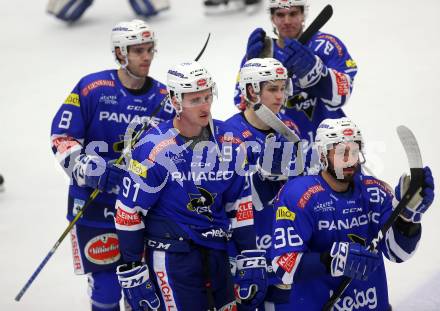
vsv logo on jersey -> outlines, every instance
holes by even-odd
[[[366,291],[362,291],[355,289],[353,291],[353,296],[346,296],[337,301],[334,306],[334,310],[346,311],[350,311],[360,309],[366,307],[371,310],[376,310],[378,302],[377,299],[376,287],[372,287],[367,289]],[[334,291],[330,291],[330,298],[332,295]]]

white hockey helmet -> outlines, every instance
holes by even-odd
[[[247,97],[246,85],[251,84],[255,92],[259,95],[261,82],[277,80],[286,80],[290,83],[290,79],[288,78],[288,74],[287,70],[280,61],[273,58],[253,58],[245,63],[241,69],[240,72],[239,86],[242,94]],[[291,95],[292,89],[290,84],[286,88],[287,95]]]
[[[308,0],[268,0],[268,6],[269,10],[274,9],[285,8],[283,9],[289,8],[295,6],[302,6],[304,9],[304,14],[305,18],[306,18],[308,14],[309,8]]]
[[[152,29],[148,24],[143,21],[138,19],[133,20],[128,22],[121,22],[114,26],[111,33],[111,49],[117,63],[122,66],[122,65],[116,56],[116,48],[118,47],[124,57],[127,57],[128,51],[127,47],[133,45],[152,42],[152,43],[156,44],[155,34]]]
[[[211,75],[202,65],[195,61],[191,61],[178,64],[169,69],[167,75],[167,88],[170,95],[176,96],[177,101],[181,104],[183,98],[182,94],[203,91],[212,88],[213,97],[217,95],[216,83],[213,80]]]
[[[338,119],[326,119],[321,122],[317,129],[315,140],[315,146],[319,154],[320,158],[327,156],[328,152],[333,146],[333,144],[348,142],[360,142],[360,152],[362,153],[364,149],[364,144],[361,132],[355,123],[350,119],[346,117],[343,117]],[[326,167],[325,163],[323,167]]]

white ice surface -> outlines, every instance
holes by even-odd
[[[98,0],[85,14],[79,23],[68,26],[45,14],[46,0],[2,1],[0,13],[0,54],[2,60],[0,82],[0,173],[4,175],[6,191],[0,194],[0,310],[89,310],[85,278],[73,275],[68,237],[63,243],[20,302],[13,301],[15,296],[67,226],[65,218],[67,185],[66,178],[58,167],[50,149],[49,138],[51,120],[59,106],[79,79],[87,73],[115,67],[109,47],[109,32],[114,23],[134,17],[126,0]],[[439,108],[438,96],[440,65],[439,21],[440,4],[437,0],[413,1],[405,0],[395,1],[385,0],[351,1],[331,1],[335,11],[334,16],[323,30],[335,34],[343,40],[359,67],[353,95],[345,110],[364,131],[370,168],[383,179],[394,185],[399,175],[409,167],[395,131],[397,125],[404,124],[413,130],[419,141],[425,163],[431,166],[435,176],[440,176],[439,146],[437,115]],[[257,26],[262,26],[270,33],[271,25],[265,10],[248,17],[244,13],[218,17],[204,17],[200,0],[172,0],[172,9],[150,20],[159,38],[159,50],[151,71],[152,76],[164,81],[166,70],[172,64],[193,58],[199,51],[209,31],[213,33],[211,41],[201,61],[209,68],[219,86],[219,99],[213,108],[213,116],[223,120],[236,112],[232,102],[233,90],[237,69],[244,51],[248,34]],[[391,302],[396,310],[440,310],[440,253],[438,249],[440,209],[437,199],[423,220],[423,239],[417,253],[411,260],[402,264],[387,264]],[[314,17],[328,1],[317,0],[312,2],[310,18]]]

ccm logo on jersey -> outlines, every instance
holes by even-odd
[[[298,207],[303,209],[306,205],[312,196],[313,195],[317,193],[325,191],[325,190],[320,184],[309,187],[307,190],[301,197],[297,205]]]
[[[112,233],[104,234],[95,237],[88,242],[85,247],[85,256],[89,261],[99,265],[104,265],[113,263],[119,260],[120,256],[118,238],[116,234]]]

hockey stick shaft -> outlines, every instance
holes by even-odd
[[[402,211],[411,200],[422,188],[424,177],[420,154],[417,144],[414,137],[412,142],[413,146],[405,146],[405,142],[401,136],[402,141],[410,163],[411,181],[408,189],[405,193],[403,197],[394,209],[392,213],[386,222],[381,228],[376,236],[370,243],[368,247],[369,251],[375,250],[386,234],[398,218]],[[342,282],[323,307],[322,311],[330,311],[334,305],[339,299],[351,283],[352,278],[344,277]],[[405,132],[410,130],[405,128]],[[416,154],[409,154],[413,152]],[[401,130],[401,126],[398,130]]]
[[[307,28],[300,36],[298,39],[299,43],[305,44],[325,25],[332,16],[333,14],[333,10],[332,6],[328,4],[323,9],[319,14]]]
[[[91,194],[86,202],[66,228],[43,260],[16,296],[15,299],[18,303],[26,292],[58,248],[59,246],[76,223],[84,213],[85,211],[100,193],[99,189],[95,189]],[[134,136],[131,140],[128,148],[125,148],[121,155],[115,162],[115,164],[121,164],[127,154],[131,149],[137,142],[141,136],[149,126],[152,119],[158,114],[165,104],[168,99],[167,95],[162,101],[158,107],[153,111],[150,117],[149,121],[145,122],[140,130],[136,132]],[[202,49],[197,56],[195,60],[197,61],[203,54],[205,50],[208,43],[210,36],[210,32]]]

